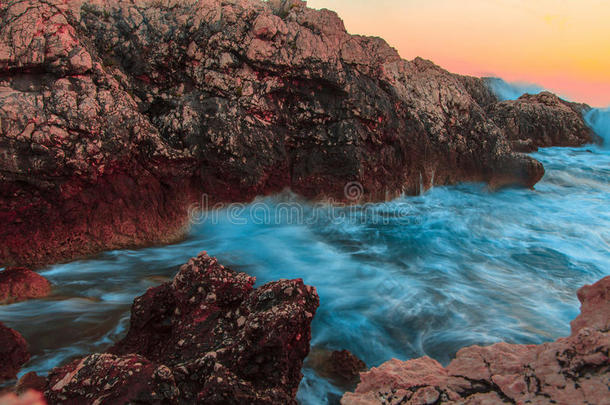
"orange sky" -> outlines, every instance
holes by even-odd
[[[584,102],[600,107],[610,106],[610,0],[308,0],[308,6],[316,8],[327,8],[337,11],[351,33],[381,36],[398,49],[403,58],[410,59],[419,56],[429,59],[453,72],[483,76],[498,76],[510,82],[522,82],[538,84],[572,100]]]

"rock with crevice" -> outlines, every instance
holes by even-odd
[[[346,393],[340,402],[344,405],[403,404],[511,404],[520,403],[582,405],[589,404],[609,404],[610,370],[610,276],[591,286],[582,287],[578,295],[582,305],[581,315],[572,322],[572,336],[540,345],[520,345],[501,343],[486,347],[474,346],[461,349],[454,360],[446,367],[427,357],[406,361],[392,360],[361,375],[361,382],[354,393]]]
[[[282,280],[254,288],[255,279],[243,273],[234,272],[203,253],[182,266],[173,281],[152,289],[134,301],[129,333],[106,354],[88,356],[51,371],[45,396],[50,403],[79,404],[95,403],[119,404],[123,403],[296,404],[295,397],[301,377],[301,366],[309,351],[310,325],[319,303],[315,289],[303,284],[302,280]]]

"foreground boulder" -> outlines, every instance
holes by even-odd
[[[536,151],[539,147],[562,146],[580,146],[594,141],[596,137],[592,130],[585,122],[583,113],[591,109],[587,105],[568,102],[546,91],[536,95],[525,94],[515,101],[505,101],[488,106],[488,113],[497,125],[501,127],[515,150],[526,152]]]
[[[7,327],[0,322],[0,382],[7,380],[11,380],[16,378],[18,372],[24,363],[30,360],[30,356],[25,339],[16,331]]]
[[[36,273],[26,268],[9,268],[0,272],[0,305],[21,301],[29,299],[46,297],[51,292],[51,285],[48,280]]]
[[[406,192],[413,194],[431,186],[481,180],[495,187],[512,184],[531,187],[543,176],[543,165],[529,157],[514,153],[502,130],[481,105],[493,98],[480,79],[456,76],[425,60],[405,61],[382,39],[349,35],[338,15],[328,10],[312,10],[299,1],[143,1],[11,0],[0,2],[0,222],[0,265],[37,265],[80,257],[104,250],[171,242],[181,237],[186,229],[189,207],[205,193],[214,201],[245,201],[289,187],[305,197],[320,198],[380,200]],[[362,193],[344,195],[345,184],[359,181]]]
[[[501,343],[486,347],[473,346],[460,350],[453,361],[445,369],[435,360],[426,357],[408,361],[393,360],[362,374],[362,381],[354,393],[345,394],[341,402],[344,405],[395,404],[481,404],[522,403],[575,405],[580,404],[608,404],[610,381],[610,276],[593,285],[584,287],[578,292],[582,304],[581,315],[572,322],[572,333],[570,337],[540,345],[518,345]]]
[[[52,371],[49,376],[46,397],[49,403],[78,404],[176,403],[237,404],[296,404],[295,395],[302,376],[301,367],[309,351],[310,325],[319,303],[315,289],[304,285],[301,280],[279,281],[253,289],[255,279],[243,273],[237,273],[222,266],[204,253],[183,265],[173,281],[152,289],[134,301],[129,334],[106,354],[94,354]]]

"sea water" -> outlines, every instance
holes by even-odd
[[[257,200],[254,204],[222,209],[194,219],[192,230],[184,242],[163,247],[107,252],[93,259],[52,266],[40,272],[55,285],[52,297],[0,307],[0,320],[21,332],[29,343],[33,356],[21,372],[36,371],[42,374],[74,357],[93,352],[102,352],[126,333],[132,300],[150,287],[172,278],[179,266],[203,250],[234,269],[257,276],[258,285],[281,278],[301,278],[318,289],[321,304],[313,322],[312,345],[332,350],[347,349],[374,367],[394,357],[403,360],[428,355],[446,365],[460,348],[474,344],[485,345],[501,341],[524,344],[537,344],[570,334],[569,323],[579,312],[576,289],[610,274],[610,113],[597,109],[587,115],[588,122],[607,140],[605,145],[590,145],[579,148],[546,148],[532,155],[545,165],[546,175],[534,190],[514,188],[492,192],[479,183],[433,188],[418,197],[402,197],[387,203],[343,208],[309,204],[288,193]],[[304,404],[336,403],[342,392],[306,367],[297,399]]]

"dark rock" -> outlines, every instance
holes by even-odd
[[[495,187],[512,184],[531,187],[544,175],[541,163],[513,152],[502,131],[479,104],[489,104],[493,97],[477,79],[453,75],[425,60],[405,61],[381,39],[348,35],[339,17],[329,10],[312,10],[299,1],[224,1],[104,2],[9,0],[0,5],[0,212],[0,265],[39,265],[88,255],[104,250],[175,241],[184,234],[189,206],[206,193],[212,201],[245,201],[289,187],[310,199],[327,197],[354,202],[344,194],[345,184],[354,181],[362,183],[362,200],[382,200],[404,192],[413,194],[431,186],[481,180]]]
[[[355,389],[360,380],[360,372],[365,371],[367,368],[365,363],[347,350],[337,351],[331,351],[318,347],[314,347],[311,352],[307,360],[307,364],[316,371],[318,375],[329,380],[337,386],[347,391]]]
[[[514,149],[526,152],[536,151],[538,147],[561,146],[580,146],[597,140],[591,128],[588,127],[584,120],[583,113],[589,110],[587,105],[567,102],[548,92],[543,92],[536,95],[527,94],[514,101],[506,101],[488,106],[488,113],[497,125],[503,129],[507,137],[512,143]]]
[[[30,354],[27,348],[27,344],[24,338],[16,331],[7,327],[0,322],[0,381],[11,380],[16,378],[17,373],[24,363],[30,360]]]
[[[36,273],[26,268],[9,268],[0,272],[0,305],[36,298],[46,297],[51,292],[51,285],[48,280]]]
[[[40,376],[35,372],[30,372],[25,374],[20,378],[15,387],[15,392],[19,395],[23,394],[28,391],[31,390],[39,392],[45,392],[47,384],[47,378]]]
[[[584,287],[578,292],[582,305],[581,315],[572,322],[572,336],[540,345],[520,345],[501,343],[487,347],[473,346],[460,350],[453,361],[445,369],[434,360],[427,357],[403,362],[395,359],[362,374],[362,380],[355,393],[344,394],[342,405],[365,405],[393,403],[420,404],[497,404],[502,403],[571,404],[607,404],[610,384],[610,293],[610,277],[606,277],[594,285]]]
[[[311,335],[310,325],[319,302],[315,289],[304,285],[301,280],[279,281],[253,289],[255,279],[243,273],[237,273],[220,265],[205,253],[183,265],[172,282],[153,288],[134,301],[130,329],[127,336],[109,351],[113,354],[92,355],[51,372],[46,396],[50,403],[92,403],[98,399],[104,403],[120,404],[129,402],[146,403],[191,403],[222,404],[296,404],[295,397],[300,380],[303,360],[308,354]]]

